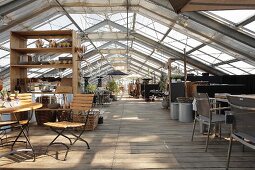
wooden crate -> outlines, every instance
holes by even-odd
[[[100,111],[91,111],[89,115],[88,116],[88,120],[87,124],[85,128],[85,130],[93,130],[97,127],[98,123],[99,115]],[[73,122],[84,122],[85,118],[87,118],[83,115],[77,114],[73,114]],[[83,130],[84,126],[83,127],[75,128],[78,130]]]

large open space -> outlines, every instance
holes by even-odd
[[[104,119],[104,123],[100,125],[93,131],[87,131],[83,137],[89,141],[91,149],[87,149],[84,144],[78,143],[72,149],[69,153],[66,161],[58,160],[54,159],[56,154],[53,150],[46,156],[44,152],[48,144],[55,135],[49,129],[34,127],[30,130],[32,143],[36,146],[36,151],[38,155],[36,158],[36,162],[32,162],[31,156],[27,159],[24,153],[20,153],[16,155],[11,155],[0,159],[0,169],[50,169],[54,170],[59,169],[80,169],[155,169],[185,169],[190,170],[194,169],[217,170],[225,169],[228,141],[224,139],[215,139],[210,142],[209,148],[207,153],[204,152],[205,142],[205,136],[199,134],[198,128],[193,142],[190,141],[191,137],[192,123],[182,123],[170,119],[169,110],[161,109],[161,103],[157,101],[147,103],[140,99],[135,100],[129,97],[124,97],[120,100],[107,107],[102,107],[105,111]],[[240,170],[250,170],[255,168],[255,152],[247,148],[242,153],[242,145],[238,143],[234,143],[232,156],[231,169]],[[63,159],[64,154],[60,150],[59,159]]]
[[[16,170],[119,169],[147,169],[228,170],[251,170],[255,168],[255,0],[48,0],[0,0],[0,170]]]

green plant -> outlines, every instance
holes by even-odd
[[[93,84],[88,84],[85,90],[87,94],[88,93],[94,93],[96,90],[97,86]]]
[[[162,72],[161,75],[159,83],[159,87],[162,92],[164,92],[166,88],[167,75],[166,74]]]
[[[106,89],[113,92],[114,93],[118,93],[119,92],[119,88],[117,83],[113,80],[111,80],[107,82]]]
[[[7,94],[7,90],[3,89],[0,91],[1,98],[4,102],[5,99]]]
[[[171,79],[180,79],[184,76],[177,74],[172,74],[171,77]]]

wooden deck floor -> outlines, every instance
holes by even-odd
[[[120,101],[114,102],[111,106],[102,108],[105,110],[104,119],[104,124],[98,126],[98,128],[94,131],[87,132],[84,137],[89,143],[92,149],[88,150],[82,143],[78,143],[69,153],[66,161],[54,160],[55,152],[51,151],[48,155],[43,154],[47,145],[56,136],[50,130],[36,127],[31,128],[31,140],[36,149],[37,155],[36,162],[32,162],[28,154],[21,153],[9,156],[4,158],[0,158],[0,169],[24,169],[28,170],[33,169],[77,169],[81,170],[88,169],[185,169],[192,170],[203,169],[207,170],[211,169],[218,170],[225,169],[225,164],[227,151],[228,141],[224,140],[214,140],[210,143],[208,152],[204,153],[205,137],[198,133],[198,126],[193,143],[190,140],[192,127],[192,123],[181,123],[170,119],[168,110],[161,109],[161,103],[157,102],[146,103],[141,100],[136,100],[129,98],[124,98]],[[247,148],[245,152],[242,152],[242,146],[234,142],[230,168],[236,170],[255,169],[255,152]],[[62,151],[58,158],[63,158],[64,154]]]

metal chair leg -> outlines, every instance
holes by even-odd
[[[196,117],[194,120],[192,134],[191,141],[193,141],[193,138],[196,125]]]
[[[208,131],[207,135],[206,144],[205,152],[207,152],[209,142],[209,138],[211,130],[211,123],[209,123],[208,127]]]
[[[53,139],[51,143],[54,143],[60,135],[61,136],[62,136],[69,140],[71,146],[72,144],[72,143],[71,139],[67,136],[63,134],[66,129],[61,129],[63,130],[59,131],[51,127],[51,130],[57,133],[58,135]]]
[[[27,135],[25,131],[27,131],[26,128],[27,125],[21,125],[20,128],[21,130],[17,137],[15,139],[11,146],[11,149],[13,152],[13,148],[16,143],[17,142],[18,142],[19,137],[20,139],[21,134],[23,134],[26,140],[26,146],[28,144],[30,147],[32,151],[34,160],[32,161],[35,161],[36,157],[35,159],[35,154],[34,149],[30,141],[28,136]],[[27,149],[27,146],[26,147]]]
[[[23,131],[25,130],[22,126],[21,129],[22,127],[22,132],[24,136],[25,137],[27,142],[31,149],[34,157],[34,160],[33,160],[35,163],[36,157],[35,152],[33,147],[30,141],[28,136],[27,136],[26,132]]]
[[[221,127],[221,123],[219,123],[219,132],[220,140],[222,138]]]
[[[73,143],[72,145],[74,145],[76,142],[77,141],[79,140],[85,142],[87,146],[88,149],[90,149],[90,147],[87,141],[82,138],[81,137],[81,136],[85,131],[86,130],[82,131],[79,135],[75,135],[75,134],[71,132],[72,135],[76,138]]]
[[[226,170],[230,169],[229,168],[230,159],[231,155],[232,145],[233,138],[230,134],[230,138],[228,152],[227,159]]]

